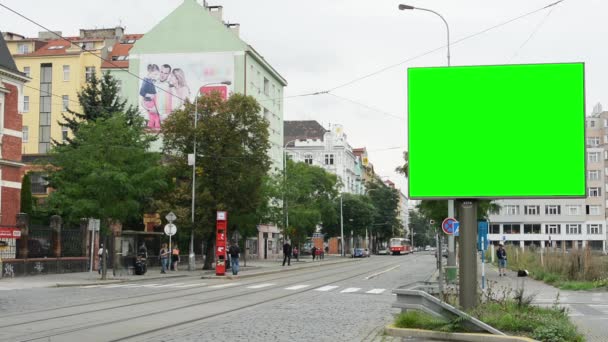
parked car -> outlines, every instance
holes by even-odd
[[[368,251],[366,256],[366,250],[362,248],[356,248],[353,250],[352,257],[353,258],[358,258],[369,257],[369,253]]]
[[[424,251],[430,251],[431,249],[431,248],[428,244],[424,249]]]
[[[386,255],[390,254],[390,251],[386,248],[381,248],[380,250],[379,248],[378,254],[381,255]]]
[[[370,257],[371,255],[370,251],[368,250],[370,249],[365,248],[363,252],[364,255],[362,256],[366,257]]]

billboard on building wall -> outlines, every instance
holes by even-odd
[[[545,64],[412,68],[408,69],[408,107],[409,197],[413,199],[508,198],[586,197],[585,170],[585,100],[583,63],[563,63],[559,64]]]
[[[140,112],[144,114],[150,130],[159,130],[162,122],[175,110],[183,108],[186,99],[192,102],[199,92],[204,95],[217,90],[225,100],[233,92],[234,76],[234,53],[186,53],[164,54],[145,54],[140,56],[140,66],[139,75],[141,79],[138,89],[138,103],[140,107]],[[226,81],[230,81],[232,85],[222,85]]]

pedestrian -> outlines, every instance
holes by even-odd
[[[311,250],[312,256],[312,260],[314,261],[316,257],[316,254],[317,250],[316,246],[313,246]]]
[[[172,254],[171,256],[172,268],[174,271],[178,271],[178,264],[180,260],[180,256],[179,255],[180,251],[177,244],[175,244],[173,248]]]
[[[170,252],[168,248],[166,243],[163,243],[160,250],[159,256],[161,264],[161,273],[165,273],[169,266],[169,260]]]
[[[496,252],[498,260],[499,276],[507,276],[506,272],[507,256],[506,251],[504,248],[504,244],[501,242],[497,251]]]
[[[98,251],[99,264],[98,273],[101,274],[102,272],[103,267],[107,258],[108,251],[107,251],[102,242]],[[105,258],[103,254],[105,249]]]
[[[297,260],[298,260],[299,252],[299,250],[296,245],[295,247],[294,245],[292,253],[294,258]]]
[[[282,266],[285,266],[286,260],[289,267],[290,265],[291,256],[292,252],[292,248],[288,241],[286,240],[283,246],[283,249],[284,257]]]
[[[234,275],[238,275],[239,269],[239,256],[240,250],[238,246],[234,240],[231,241],[231,246],[229,247],[228,251],[230,258],[230,262],[233,276]]]

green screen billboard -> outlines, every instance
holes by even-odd
[[[584,63],[566,63],[562,64],[545,64],[412,68],[408,69],[408,107],[409,195],[411,199],[509,198],[586,197],[585,172],[585,118]]]

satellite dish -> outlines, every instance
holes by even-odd
[[[601,103],[598,102],[593,108],[592,114],[593,116],[598,115],[601,113],[602,113],[603,109]]]

